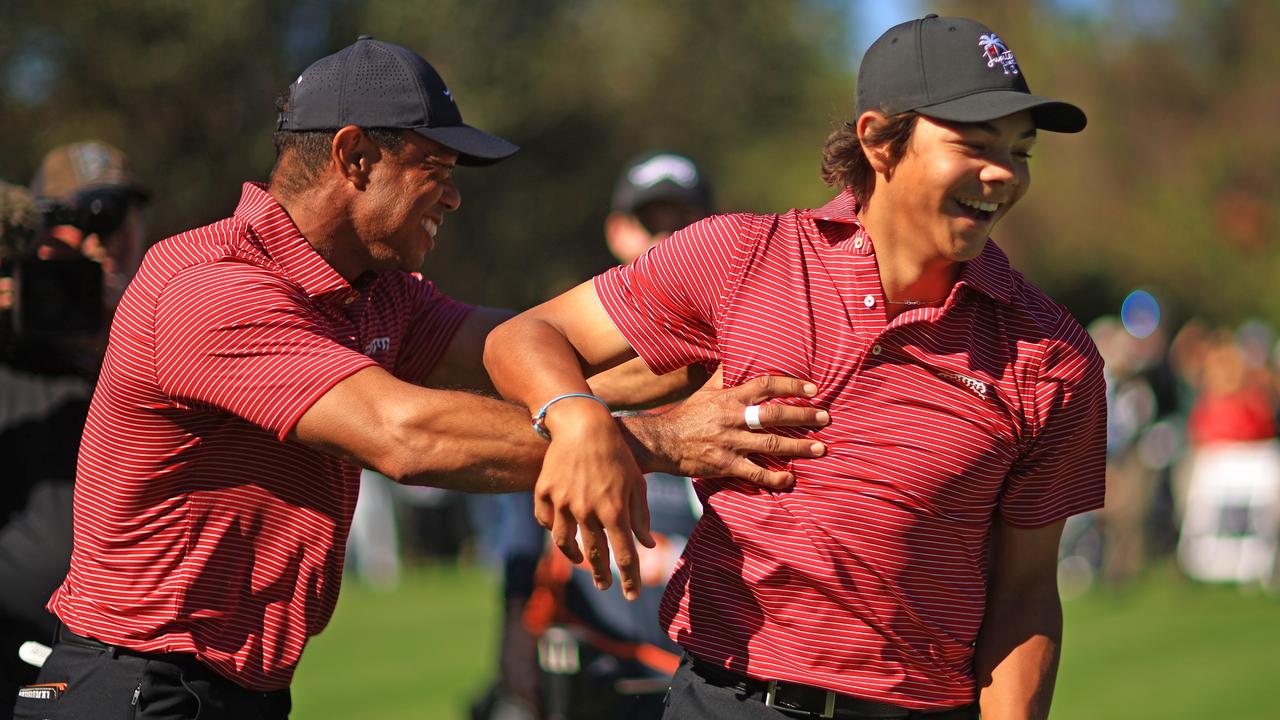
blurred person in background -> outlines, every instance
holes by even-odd
[[[19,684],[32,683],[54,634],[56,618],[44,607],[68,570],[72,541],[72,497],[76,458],[91,393],[97,377],[109,318],[142,259],[148,192],[121,151],[103,142],[87,141],[57,147],[44,156],[27,197],[25,190],[9,186],[4,193],[6,224],[0,268],[0,438],[0,452],[9,481],[2,496],[0,518],[0,670],[3,698],[13,698]]]
[[[1188,419],[1188,437],[1193,446],[1201,446],[1224,442],[1254,441],[1270,439],[1276,437],[1276,413],[1275,390],[1265,359],[1251,358],[1232,331],[1222,329],[1211,335],[1205,348],[1198,392]]]
[[[77,463],[71,568],[48,604],[59,620],[54,647],[35,684],[18,689],[17,718],[284,718],[290,713],[289,685],[308,639],[326,626],[336,604],[361,466],[402,481],[488,493],[529,488],[548,449],[537,424],[519,407],[457,388],[490,388],[480,357],[487,331],[508,312],[469,306],[446,297],[418,273],[446,215],[461,206],[455,167],[492,164],[514,154],[517,146],[465,124],[451,92],[429,63],[410,49],[365,37],[306,68],[281,97],[275,137],[277,160],[269,184],[245,183],[234,215],[153,245],[116,310],[102,372],[95,388]],[[740,428],[741,407],[771,397],[808,396],[801,381],[773,378],[748,388],[703,392],[661,416],[621,418],[640,462],[652,470],[700,468],[750,477],[757,468],[745,455],[766,450],[786,456],[815,454],[808,441],[765,444]],[[587,493],[570,498],[556,510],[610,534],[621,544],[649,541],[644,498]],[[820,414],[809,407],[769,416],[779,424],[813,425]],[[619,558],[624,590],[636,592],[636,562]]]
[[[1077,532],[1079,522],[1097,521],[1101,535],[1098,556],[1091,558],[1105,583],[1116,588],[1133,579],[1156,553],[1171,550],[1170,530],[1176,524],[1169,495],[1169,469],[1178,452],[1177,387],[1165,360],[1167,353],[1166,334],[1161,326],[1139,337],[1117,316],[1105,316],[1091,323],[1088,329],[1104,360],[1107,391],[1107,491],[1104,509],[1070,518],[1068,537]],[[1072,592],[1082,591],[1086,582]]]
[[[640,549],[643,574],[639,600],[629,604],[617,587],[602,593],[594,589],[589,567],[573,567],[561,553],[547,548],[546,531],[534,519],[532,494],[519,493],[496,496],[471,496],[500,520],[477,524],[482,531],[487,527],[500,557],[504,592],[504,613],[497,683],[473,709],[474,720],[520,720],[526,718],[610,718],[638,720],[662,716],[662,694],[675,668],[679,650],[660,628],[658,606],[670,572],[700,514],[687,477],[652,472],[645,477],[652,530],[658,545],[652,550]],[[605,243],[617,262],[627,265],[678,230],[709,215],[713,208],[711,184],[695,162],[683,154],[654,150],[631,159],[617,178],[604,228]],[[601,380],[613,384],[608,393],[645,399],[658,406],[707,381],[707,371],[699,364],[657,378],[637,359],[592,381],[593,391],[601,393]],[[560,644],[547,652],[569,652],[584,659],[570,672],[563,666],[550,673],[538,657],[538,642],[555,625]],[[574,640],[563,634],[565,624],[582,636]],[[628,693],[617,690],[618,682],[634,689]]]
[[[1275,588],[1280,526],[1280,444],[1277,440],[1275,383],[1267,359],[1272,333],[1267,327],[1252,320],[1235,331],[1223,328],[1207,332],[1198,344],[1197,392],[1187,422],[1189,452],[1179,473],[1181,517],[1178,558],[1182,570],[1191,577],[1203,581],[1253,583]]]
[[[584,374],[640,355],[656,373],[698,362],[719,361],[726,386],[780,370],[813,379],[832,423],[819,431],[779,433],[818,439],[830,448],[820,459],[789,461],[796,485],[772,490],[715,478],[697,480],[704,513],[669,586],[661,613],[667,631],[686,651],[668,696],[666,718],[934,717],[1043,718],[1048,715],[1061,643],[1062,611],[1056,580],[1058,543],[1066,517],[1100,507],[1104,496],[1106,415],[1102,361],[1083,327],[1013,269],[988,232],[1028,190],[1030,153],[1038,131],[1078,132],[1086,118],[1077,106],[1032,95],[1013,53],[999,36],[975,20],[929,16],[887,30],[866,52],[858,75],[856,117],[828,139],[822,175],[840,194],[824,207],[772,215],[724,214],[690,225],[630,265],[612,270],[499,326],[489,337],[484,358],[499,391],[532,409],[563,393],[586,392]],[[556,496],[546,481],[643,485],[608,414],[584,400],[557,414],[534,501],[557,543],[576,556],[576,526],[543,504]],[[580,531],[588,553],[608,553],[603,538],[588,526]]]

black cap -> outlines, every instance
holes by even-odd
[[[938,120],[958,122],[983,122],[1030,109],[1036,127],[1048,131],[1074,133],[1086,127],[1086,117],[1081,109],[1070,103],[1033,95],[1013,54],[1001,38],[986,26],[969,18],[931,16],[906,22],[889,29],[869,47],[861,63],[857,84],[856,115],[875,109],[890,115],[911,110]]]
[[[696,164],[686,156],[670,152],[651,152],[633,159],[619,177],[613,195],[612,206],[615,211],[630,213],[651,202],[662,200],[683,202],[709,211],[711,203],[711,188]]]
[[[514,154],[519,146],[464,124],[454,97],[440,76],[424,58],[407,48],[361,36],[355,43],[312,64],[290,85],[286,109],[279,115],[277,129],[285,131],[336,130],[348,125],[370,128],[397,128],[410,129],[459,153],[458,163],[464,165],[489,165]]]

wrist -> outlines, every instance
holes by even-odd
[[[569,431],[573,428],[581,428],[583,423],[591,425],[593,415],[596,419],[611,418],[610,409],[603,399],[588,393],[576,392],[554,396],[542,405],[532,416],[532,426],[535,432],[545,440],[551,441],[553,425],[561,427],[563,431]]]
[[[627,414],[616,418],[617,424],[623,438],[642,472],[675,472],[675,464],[665,451],[667,444],[665,436],[665,426],[660,419],[660,413],[649,412],[643,413]]]

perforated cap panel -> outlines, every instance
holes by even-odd
[[[480,165],[495,162],[514,153],[518,146],[464,124],[459,110],[442,78],[420,55],[400,46],[363,37],[352,45],[311,65],[291,86],[289,100],[278,121],[278,129],[287,131],[335,130],[347,125],[412,129],[459,152],[461,164]]]

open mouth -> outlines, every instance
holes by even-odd
[[[1000,207],[1000,203],[990,202],[980,200],[964,198],[955,198],[955,202],[959,207],[963,215],[979,222],[989,222],[994,216]]]

